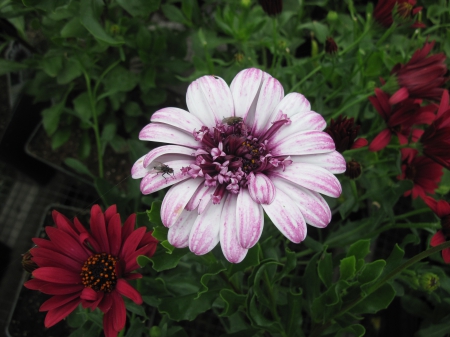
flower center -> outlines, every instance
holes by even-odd
[[[410,180],[414,181],[417,171],[416,167],[413,165],[408,165],[405,170],[405,178]]]
[[[98,292],[99,291],[110,292],[114,290],[117,282],[117,279],[115,271],[115,266],[118,260],[119,259],[110,254],[101,253],[90,256],[85,262],[83,266],[80,274],[82,278],[82,282],[85,287],[89,287]]]
[[[211,129],[204,125],[199,131],[194,130],[193,135],[195,139],[201,143],[201,147],[195,152],[196,161],[188,167],[182,168],[183,174],[189,174],[192,178],[205,177],[205,186],[216,187],[213,197],[213,203],[218,205],[226,191],[237,194],[239,190],[247,185],[247,178],[250,173],[262,172],[271,168],[280,167],[284,168],[293,162],[288,158],[273,156],[267,148],[268,141],[284,124],[290,124],[290,119],[284,114],[279,120],[274,122],[268,130],[258,137],[249,133],[248,128],[241,118],[235,117],[226,118]]]

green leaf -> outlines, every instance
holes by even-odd
[[[124,110],[126,115],[131,117],[135,117],[143,115],[140,107],[136,102],[129,102],[125,105]]]
[[[79,145],[78,154],[78,155],[81,160],[84,160],[88,158],[90,154],[91,150],[91,141],[89,135],[87,131],[83,132]]]
[[[340,264],[340,279],[344,280],[348,280],[354,277],[356,272],[356,260],[354,255],[341,259]]]
[[[150,90],[144,94],[143,92],[140,97],[146,106],[156,106],[161,104],[165,102],[167,98],[167,91],[164,89],[160,88],[156,88]]]
[[[124,43],[123,41],[119,41],[115,39],[106,33],[104,29],[101,25],[99,20],[104,4],[102,0],[81,0],[80,7],[80,16],[81,24],[98,40],[110,45],[114,46],[118,46]]]
[[[450,325],[448,322],[450,317],[446,316],[445,318],[440,321],[443,323],[438,324],[434,324],[426,328],[420,330],[414,335],[417,337],[442,337],[447,336],[450,332]]]
[[[90,118],[92,117],[92,111],[89,97],[87,92],[84,92],[79,95],[73,100],[74,108],[75,111],[78,116],[82,121],[86,122],[90,122]]]
[[[101,140],[105,143],[110,142],[114,137],[116,133],[117,127],[115,123],[109,123],[105,125],[104,125],[103,129],[101,133]]]
[[[253,295],[250,301],[248,312],[248,317],[250,318],[252,325],[257,328],[262,328],[267,330],[273,333],[277,333],[283,330],[283,329],[279,323],[265,317],[263,313],[260,310],[262,309],[260,304],[258,303],[256,295]]]
[[[404,254],[405,254],[404,250],[400,248],[396,243],[393,250],[386,261],[386,265],[382,274],[384,276],[388,274],[396,268],[402,264]]]
[[[138,81],[137,76],[121,66],[117,66],[109,72],[103,81],[105,87],[105,91],[110,95],[117,92],[127,92],[132,90],[136,85]]]
[[[60,54],[55,56],[46,56],[40,61],[40,65],[43,70],[51,77],[56,77],[63,67],[63,58]]]
[[[138,319],[133,319],[135,320],[131,320],[130,325],[127,330],[125,337],[129,337],[142,336],[144,333],[146,328],[144,322]]]
[[[196,299],[197,294],[196,293],[188,295],[175,297],[176,298],[162,298],[158,307],[159,313],[166,313],[170,319],[177,321],[186,320],[192,321],[200,314],[210,309],[213,303],[216,299],[219,293],[215,292],[207,292],[200,297]]]
[[[336,336],[348,336],[349,334],[354,337],[362,337],[364,336],[366,331],[364,327],[365,326],[363,326],[359,324],[353,324],[345,328],[339,330]]]
[[[0,75],[3,75],[12,72],[16,72],[22,70],[30,68],[27,64],[11,61],[0,58]]]
[[[370,282],[371,283],[379,278],[386,264],[386,260],[377,260],[370,263],[367,263],[362,270],[359,276],[358,277],[358,281],[359,281],[361,285],[363,285]]]
[[[313,300],[320,295],[320,281],[319,277],[317,273],[317,262],[323,252],[318,252],[310,259],[306,267],[306,269],[302,278],[302,286],[304,290],[305,296],[309,303],[312,304]]]
[[[209,290],[208,285],[209,282],[212,276],[219,274],[221,272],[225,271],[226,269],[220,261],[216,261],[209,265],[206,273],[201,276],[200,282],[202,286],[201,288],[198,292],[198,294],[197,298],[201,296]]]
[[[78,160],[73,158],[68,158],[64,160],[64,162],[65,164],[80,174],[84,174],[90,176],[91,178],[95,178],[95,177],[89,170],[85,165]]]
[[[389,283],[385,283],[384,285],[379,288],[371,294],[365,297],[363,300],[350,310],[353,313],[359,314],[370,313],[375,313],[382,309],[386,309],[395,297],[395,292],[393,288]]]
[[[159,227],[164,226],[161,220],[160,210],[161,210],[162,201],[158,200],[159,201],[154,201],[152,204],[151,209],[146,211],[148,217],[150,222],[158,226]]]
[[[370,251],[370,239],[364,239],[356,242],[351,245],[347,253],[347,257],[351,256],[355,256],[356,260],[360,259],[364,259]]]
[[[71,82],[78,77],[81,76],[82,72],[79,64],[77,60],[72,59],[68,59],[64,58],[63,60],[63,64],[62,69],[58,72],[56,77],[57,79],[57,83],[60,84],[67,84]]]
[[[42,118],[43,126],[48,136],[49,135],[50,136],[54,134],[58,127],[60,118],[64,108],[65,103],[66,102],[62,101],[42,111]]]
[[[143,255],[138,257],[137,260],[138,264],[142,267],[146,265],[151,261],[153,269],[159,272],[165,270],[173,269],[177,266],[181,258],[190,252],[188,248],[184,248],[180,249],[175,247],[171,253],[169,249],[164,252],[160,252],[159,254],[155,254],[153,257],[149,258]],[[162,244],[164,243],[166,247],[169,242],[166,241],[161,243]]]
[[[326,253],[324,252],[321,257],[321,258],[318,263],[318,273],[319,277],[325,286],[328,288],[330,287],[332,283],[333,271],[332,260],[332,256],[330,253]]]
[[[65,26],[61,29],[61,37],[64,38],[68,38],[72,37],[81,38],[85,37],[88,33],[84,26],[81,24],[80,19],[79,17],[74,17],[74,18],[67,22]]]
[[[227,289],[222,289],[220,292],[220,296],[223,300],[225,303],[225,308],[221,314],[219,315],[222,317],[228,317],[232,315],[238,311],[240,307],[245,307],[247,298],[247,295],[239,294],[238,294],[231,290]]]
[[[187,25],[187,26],[191,26],[191,25],[190,21],[186,19],[182,12],[176,7],[172,5],[168,4],[165,4],[161,6],[161,8],[165,16],[171,21],[176,22]]]
[[[71,129],[69,128],[61,128],[63,129],[58,129],[53,135],[51,140],[51,144],[52,150],[54,150],[60,147],[67,142],[70,138],[71,133]]]
[[[146,319],[148,319],[148,317],[145,311],[145,308],[141,305],[137,304],[131,300],[130,300],[126,298],[125,301],[126,309],[131,312],[142,317]]]
[[[23,4],[28,7],[33,7],[41,9],[47,11],[55,11],[56,8],[63,6],[69,3],[69,0],[22,0]]]
[[[133,16],[147,17],[151,13],[159,9],[160,4],[161,0],[117,0],[117,3],[122,7],[130,14]]]

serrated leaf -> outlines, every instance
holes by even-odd
[[[347,257],[351,256],[355,256],[356,260],[360,259],[364,259],[370,251],[370,239],[364,239],[356,242],[351,245],[347,253]]]
[[[393,288],[389,283],[385,283],[385,284],[369,295],[364,298],[361,302],[351,309],[351,312],[357,314],[371,313],[373,314],[379,311],[379,310],[386,309],[395,297],[395,292]]]
[[[245,307],[246,302],[247,298],[247,295],[239,294],[238,294],[231,290],[227,289],[222,289],[220,292],[220,296],[223,300],[225,303],[225,307],[223,311],[220,315],[222,317],[228,317],[232,315],[238,311],[240,307]]]
[[[354,277],[356,272],[356,260],[354,255],[341,259],[340,264],[340,279],[344,280],[348,280]]]
[[[155,254],[153,257],[149,258],[145,256],[138,256],[137,260],[138,264],[142,267],[146,265],[151,261],[153,269],[159,272],[165,270],[173,269],[177,266],[181,258],[191,251],[187,248],[176,248],[171,252],[166,249],[165,253]]]
[[[162,202],[163,201],[157,200],[152,203],[151,209],[146,211],[148,217],[150,222],[154,224],[159,227],[162,226],[164,226],[162,222],[160,213]]]
[[[215,261],[215,262],[209,265],[207,270],[205,274],[203,274],[200,280],[201,286],[202,284],[201,288],[198,293],[197,298],[209,290],[208,285],[209,282],[212,276],[219,274],[221,272],[225,271],[226,269],[220,261]]]
[[[236,273],[240,271],[244,271],[249,268],[260,265],[260,246],[258,242],[255,246],[249,249],[246,256],[243,261],[237,264],[232,264],[228,267],[228,271],[227,273],[229,277],[233,276]]]
[[[142,317],[146,319],[148,319],[148,317],[145,311],[145,308],[141,305],[137,304],[131,300],[126,298],[124,299],[125,301],[126,309],[131,312]]]
[[[353,324],[345,328],[339,330],[337,335],[335,336],[348,336],[348,332],[349,333],[354,337],[362,337],[364,336],[366,331],[364,327],[365,326],[363,326],[359,324]]]
[[[210,309],[211,309],[212,304],[216,299],[219,293],[215,292],[207,292],[200,297],[196,299],[197,294],[196,293],[188,295],[175,297],[176,298],[162,298],[158,307],[159,313],[166,313],[170,319],[177,321],[186,320],[192,321],[200,314]]]
[[[265,317],[260,311],[261,307],[257,300],[256,295],[253,295],[250,301],[248,312],[248,316],[252,322],[252,326],[256,328],[262,328],[269,331],[273,333],[277,333],[283,330],[283,329],[279,323]]]
[[[377,260],[370,263],[367,263],[362,270],[360,275],[358,277],[358,281],[359,281],[361,285],[363,285],[370,282],[371,283],[379,278],[386,264],[386,260]]]

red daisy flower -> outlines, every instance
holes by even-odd
[[[391,72],[396,80],[397,84],[400,88],[391,98],[391,105],[407,98],[418,98],[439,101],[444,90],[443,86],[448,79],[444,76],[447,72],[447,67],[445,63],[446,58],[444,53],[435,54],[427,57],[436,42],[425,43],[423,48],[417,50],[406,64],[398,64],[393,68]]]
[[[105,337],[115,337],[124,328],[126,319],[126,310],[122,295],[129,298],[138,304],[142,304],[142,296],[126,280],[141,278],[141,274],[132,272],[139,268],[136,259],[140,255],[152,256],[156,250],[157,242],[144,227],[135,230],[135,214],[130,215],[123,226],[115,205],[111,206],[103,213],[100,206],[96,205],[91,208],[90,232],[75,218],[73,222],[57,211],[52,213],[56,227],[47,226],[45,230],[50,240],[34,238],[33,242],[38,246],[30,250],[34,262],[40,267],[32,272],[33,279],[25,283],[25,287],[45,293],[53,296],[40,306],[40,311],[48,311],[45,320],[45,326],[50,327],[67,317],[81,303],[83,307],[93,310],[98,307],[104,314],[103,323]]]
[[[397,5],[397,12],[400,17],[404,19],[408,19],[412,16],[416,15],[420,11],[422,10],[422,7],[418,7],[414,8],[416,4],[416,0],[379,0],[374,10],[373,14],[376,21],[382,25],[387,28],[391,26],[393,22],[392,12],[394,9],[395,5]],[[422,23],[417,21],[410,27],[417,28],[422,28],[427,27]]]
[[[441,220],[442,229],[436,232],[430,242],[430,246],[434,247],[441,244],[450,239],[450,206],[449,202],[443,200],[437,201],[430,197],[426,197],[424,200],[426,203]],[[442,249],[442,255],[445,263],[450,263],[450,248]]]
[[[449,93],[446,89],[442,95],[442,97],[436,117],[436,119],[425,131],[419,141],[423,144],[423,153],[434,161],[450,170],[450,116]]]
[[[418,152],[417,150],[409,148],[401,149],[402,169],[402,174],[397,177],[399,180],[403,180],[407,179],[412,180],[414,184],[413,189],[405,192],[403,196],[408,196],[412,194],[412,198],[415,199],[419,196],[424,199],[427,193],[434,194],[435,189],[437,188],[443,174],[442,166],[436,163],[430,159],[424,156],[417,156]]]
[[[386,122],[387,128],[383,130],[374,138],[369,146],[369,151],[379,151],[388,145],[394,133],[397,136],[401,145],[407,144],[412,131],[412,126],[419,124],[429,124],[433,121],[435,117],[434,113],[435,107],[434,105],[420,106],[421,101],[409,99],[394,105],[390,105],[389,101],[390,97],[387,93],[376,87],[375,91],[375,95],[368,98],[377,111]],[[415,140],[414,135],[417,133],[413,133],[413,140]]]

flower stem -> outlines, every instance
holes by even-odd
[[[302,84],[316,73],[322,69],[322,66],[320,65],[314,69],[300,81],[290,89],[290,92],[293,92],[299,88]]]
[[[333,324],[334,319],[341,316],[354,307],[386,283],[395,277],[409,267],[429,256],[442,250],[450,247],[450,241],[447,241],[435,247],[430,248],[424,251],[413,257],[386,275],[374,285],[368,289],[365,296],[359,295],[357,298],[346,305],[331,318],[327,322],[322,325],[318,325],[311,333],[310,337],[319,337],[327,328]]]
[[[92,90],[90,81],[91,81],[90,77],[84,69],[83,71],[86,83],[87,90],[90,102],[93,120],[93,126],[92,126],[94,130],[97,148],[98,158],[98,163],[99,177],[103,179],[103,168],[102,147],[100,135],[98,119],[97,115],[96,104],[96,100],[94,92]]]
[[[419,209],[409,212],[396,216],[392,219],[395,221],[402,219],[407,218],[411,216],[424,213],[431,212],[431,209],[427,207]]]

